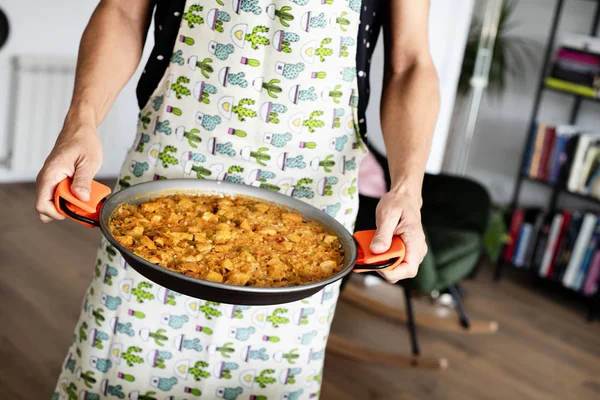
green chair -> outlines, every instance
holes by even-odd
[[[400,320],[407,323],[411,339],[412,355],[416,360],[420,353],[416,330],[416,321],[423,325],[444,330],[474,333],[494,333],[497,329],[497,324],[492,321],[470,321],[461,299],[461,289],[459,283],[463,280],[474,275],[484,252],[484,237],[491,208],[490,196],[484,187],[473,180],[453,176],[425,174],[423,189],[422,221],[429,251],[420,266],[416,277],[398,282],[404,288],[406,317],[400,317],[398,310],[392,310],[390,305],[369,301],[368,296],[344,284],[342,293],[351,290],[351,295],[343,296],[347,301],[386,318]],[[440,321],[430,318],[420,319],[414,315],[412,297],[415,292],[425,295],[436,293],[449,293],[453,300],[458,317],[457,323],[447,324],[448,320]],[[379,200],[361,195],[356,230],[375,229],[375,210]],[[371,150],[383,168],[389,189],[390,181],[387,160],[375,150]]]

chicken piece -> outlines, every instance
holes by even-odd
[[[263,228],[257,232],[263,235],[273,236],[277,234],[277,232],[275,229],[271,228]]]
[[[230,241],[232,237],[231,231],[227,230],[218,230],[215,234],[213,238],[213,241],[218,244],[224,244]]]
[[[265,214],[270,208],[270,206],[266,204],[262,203],[258,203],[254,205],[254,206],[258,212]]]
[[[141,245],[146,247],[150,249],[155,249],[157,248],[155,244],[148,236],[144,235],[143,235],[140,240]]]
[[[172,212],[169,216],[168,218],[168,222],[177,222],[183,218],[183,216]]]
[[[193,207],[194,203],[188,198],[183,198],[179,200],[178,205],[181,208],[185,210],[190,208]]]
[[[128,235],[129,235],[135,238],[139,238],[143,235],[144,231],[144,229],[143,227],[138,225],[139,226],[136,226],[128,232],[127,231]]]
[[[251,227],[247,220],[243,220],[240,225],[240,229],[241,228],[245,230],[251,230]]]
[[[288,234],[287,234],[286,238],[293,242],[297,243],[301,241],[302,239],[300,236],[294,233],[290,233]]]
[[[154,215],[153,217],[152,215],[151,222],[154,223],[158,223],[162,220],[162,216],[160,215]]]
[[[233,272],[227,276],[225,283],[234,285],[243,286],[249,281],[250,277],[250,276],[244,273],[237,272]]]
[[[208,271],[204,279],[210,281],[218,283],[222,283],[223,281],[223,276],[217,272],[213,271]]]
[[[329,275],[333,274],[334,268],[336,268],[337,264],[335,261],[329,260],[327,260],[320,263],[320,267],[324,274]]]
[[[128,246],[132,246],[134,242],[134,238],[132,236],[128,235],[124,235],[122,236],[116,236],[115,239],[122,245],[127,247]]]
[[[214,248],[215,252],[220,253],[227,253],[231,251],[232,245],[228,244],[223,244],[225,245],[215,245]]]
[[[330,235],[326,235],[324,239],[323,240],[325,243],[330,244],[337,240],[338,238],[335,236]]]
[[[165,245],[165,241],[163,237],[158,237],[154,239],[155,246],[156,245],[162,247]]]
[[[168,236],[175,239],[180,240],[192,240],[194,239],[194,235],[190,233],[184,232],[168,232],[167,235]]]
[[[231,226],[229,224],[225,223],[219,223],[216,227],[217,230],[230,230],[231,228]]]
[[[202,232],[198,232],[193,234],[193,240],[196,242],[202,243],[207,242],[206,234]]]
[[[233,269],[233,264],[231,260],[229,259],[225,259],[221,265],[225,270],[230,271]]]
[[[282,280],[286,277],[287,273],[287,266],[278,259],[274,258],[267,263],[268,267],[267,269],[268,277],[276,281]]]
[[[282,242],[282,243],[285,249],[289,251],[293,249],[293,243],[288,241],[286,241]]]
[[[293,213],[283,213],[280,217],[284,220],[293,222],[298,223],[302,223],[304,219],[300,215]]]
[[[225,198],[218,200],[218,204],[219,208],[227,208],[233,206],[234,204],[231,199]]]
[[[235,216],[235,212],[234,214],[233,210],[227,209],[220,209],[217,213],[217,214],[220,218],[218,219],[221,220],[223,222],[233,219]]]
[[[157,202],[147,202],[141,204],[141,210],[144,212],[155,212],[161,208],[161,204]]]
[[[205,212],[202,216],[202,218],[204,221],[213,222],[217,222],[218,220],[218,216],[209,212]]]
[[[210,244],[206,243],[199,243],[196,245],[196,249],[200,252],[205,253],[210,251],[214,247]]]

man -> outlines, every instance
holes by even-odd
[[[139,63],[151,13],[155,9],[155,45],[137,89],[142,116],[151,115],[152,125],[140,120],[135,141],[119,176],[131,185],[157,178],[216,178],[210,166],[239,167],[242,183],[251,184],[250,173],[260,166],[276,186],[290,180],[304,189],[296,192],[305,201],[328,212],[352,230],[359,202],[351,190],[358,177],[357,167],[367,151],[356,130],[355,96],[357,90],[355,56],[361,1],[275,0],[270,4],[256,0],[234,2],[137,0],[133,1],[102,0],[82,37],[72,104],[56,144],[39,175],[36,208],[43,223],[62,218],[51,202],[57,183],[72,176],[72,192],[83,201],[89,198],[90,184],[102,161],[102,149],[95,131]],[[205,351],[223,344],[219,335],[200,336],[195,326],[232,335],[235,354],[250,346],[266,349],[267,354],[295,349],[299,335],[309,341],[313,330],[326,339],[330,325],[317,329],[315,317],[301,327],[241,326],[251,322],[249,316],[234,322],[223,317],[202,318],[202,322],[170,324],[163,316],[184,313],[183,304],[192,299],[181,296],[174,308],[155,300],[152,291],[162,289],[130,269],[122,269],[100,246],[97,263],[112,265],[118,272],[114,279],[150,293],[146,302],[119,295],[119,290],[95,278],[86,295],[85,307],[103,308],[106,322],[114,318],[131,327],[130,334],[119,335],[94,321],[83,309],[71,354],[78,348],[82,355],[74,358],[76,365],[95,368],[96,384],[89,392],[105,390],[100,384],[118,382],[132,399],[147,391],[161,391],[177,397],[192,390],[186,380],[192,373],[198,391],[230,399],[240,395],[307,398],[318,396],[318,388],[309,394],[299,383],[281,384],[268,374],[283,374],[287,368],[269,356],[247,361],[243,368],[233,362],[227,376],[236,375],[231,386],[207,370],[232,360],[218,354]],[[393,0],[390,15],[394,28],[387,34],[388,58],[382,113],[382,121],[393,185],[379,203],[377,218],[378,229],[370,248],[378,254],[387,250],[394,235],[400,235],[407,247],[406,259],[398,268],[382,273],[389,282],[415,276],[426,249],[420,218],[422,179],[437,116],[439,99],[437,76],[428,50],[428,1]],[[136,357],[156,349],[148,332],[170,338],[181,335],[203,341],[196,347],[198,363],[192,364],[170,341],[160,349],[168,366],[164,374]],[[307,300],[316,313],[333,313],[339,282],[327,289],[333,294],[326,303]],[[317,195],[316,181],[331,177],[339,186],[333,197]],[[111,361],[96,340],[118,344],[122,352]],[[77,368],[64,368],[57,389],[75,382]],[[322,368],[322,351],[310,351],[311,370]],[[126,302],[145,313],[143,322],[129,316]],[[224,145],[219,151],[205,152],[203,146],[213,138]],[[291,315],[307,305],[299,302],[284,305]],[[325,170],[317,160],[328,159],[340,168]],[[252,315],[272,312],[266,307],[252,307]],[[344,120],[325,126],[325,115]],[[80,327],[94,327],[94,340]],[[262,148],[260,160],[249,149]],[[282,134],[281,140],[272,141],[272,133]],[[261,338],[275,336],[280,340],[271,342]],[[261,113],[266,103],[270,112],[265,116]],[[308,374],[308,368],[299,368],[298,374]],[[336,95],[342,93],[343,104]]]

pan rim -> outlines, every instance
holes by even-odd
[[[182,280],[188,283],[198,285],[199,289],[207,286],[213,289],[248,294],[274,295],[307,291],[317,288],[323,288],[341,279],[351,272],[356,263],[358,255],[356,246],[352,234],[340,223],[336,219],[314,206],[287,195],[262,188],[248,185],[214,180],[204,180],[180,178],[173,179],[143,182],[113,193],[107,197],[100,210],[99,221],[102,234],[120,253],[124,253],[146,268],[168,275],[172,278]],[[308,220],[314,220],[329,228],[337,234],[344,249],[344,264],[342,269],[336,274],[324,280],[307,284],[279,287],[238,286],[229,284],[213,282],[192,277],[173,271],[150,262],[130,251],[118,242],[110,233],[107,226],[108,219],[114,210],[121,204],[137,199],[157,197],[166,193],[188,193],[205,194],[209,193],[227,196],[236,195],[257,198],[295,211]],[[181,186],[177,189],[158,189],[165,185],[170,186]],[[281,202],[264,198],[260,195],[282,200]],[[128,196],[127,193],[134,192],[144,192],[141,194]],[[223,189],[232,190],[224,193]],[[312,217],[306,214],[317,214]]]

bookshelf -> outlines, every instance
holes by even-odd
[[[563,180],[555,183],[529,176],[524,172],[529,164],[530,156],[528,149],[536,138],[538,118],[543,94],[548,91],[571,97],[573,101],[570,111],[568,120],[563,123],[571,125],[576,124],[582,102],[587,101],[600,103],[600,98],[589,95],[584,91],[577,93],[559,85],[550,85],[547,79],[550,75],[553,54],[561,16],[563,11],[565,0],[556,0],[554,4],[554,11],[552,16],[548,38],[544,51],[543,68],[539,76],[528,128],[525,137],[522,155],[512,199],[507,214],[509,225],[519,210],[520,194],[525,184],[546,186],[551,193],[544,208],[550,215],[561,212],[556,207],[562,197],[575,198],[595,206],[600,206],[600,199],[598,198],[568,190],[567,186]],[[589,297],[578,292],[582,299],[589,302],[589,313],[588,320],[600,319],[600,289],[593,296]],[[518,268],[513,261],[515,259],[506,259],[505,251],[502,252],[496,266],[495,277],[496,281],[501,280],[503,269],[508,267]],[[600,18],[600,0],[593,0],[596,4],[592,22],[588,34],[592,36],[597,36]],[[540,244],[540,236],[536,233],[532,250],[529,254],[538,251],[538,247],[546,246],[546,243]],[[523,268],[535,274],[541,274],[536,268],[527,265]],[[562,286],[563,290],[576,292],[571,288]],[[533,256],[527,260],[533,262]],[[562,280],[562,276],[557,279]],[[540,279],[544,279],[541,275]]]

